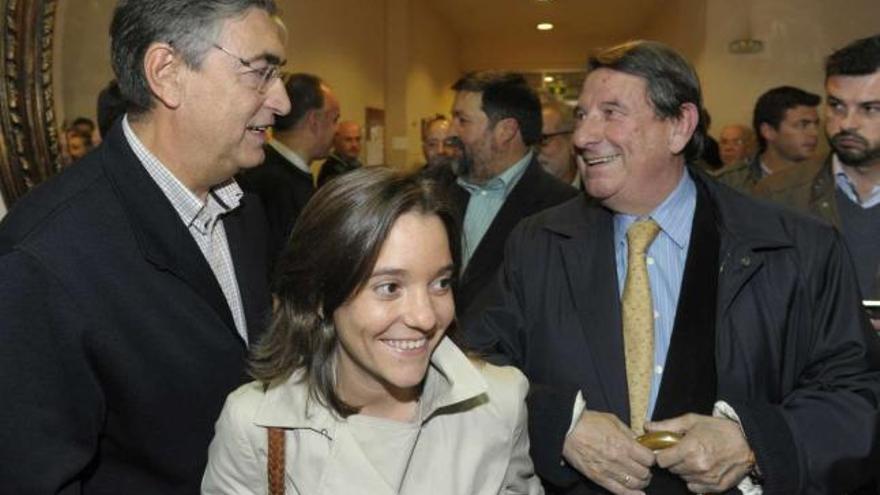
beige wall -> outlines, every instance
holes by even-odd
[[[822,95],[824,78],[823,61],[828,54],[855,39],[880,32],[880,3],[876,0],[843,0],[832,2],[824,0],[763,0],[751,2],[751,8],[732,10],[730,0],[707,0],[707,32],[704,52],[695,62],[703,83],[706,104],[713,116],[712,134],[716,135],[723,125],[733,122],[750,123],[754,103],[758,96],[766,90],[779,85],[792,85]],[[730,41],[744,35],[750,18],[753,36],[765,42],[764,52],[752,55],[732,55],[726,49]]]
[[[458,39],[443,19],[439,18],[431,7],[429,0],[414,0],[411,6],[411,27],[409,39],[410,53],[406,86],[407,127],[406,132],[408,143],[407,166],[411,167],[424,163],[421,147],[421,136],[420,123],[421,119],[437,113],[449,116],[454,94],[450,88],[461,74]]]
[[[54,68],[55,81],[60,83],[55,91],[58,113],[58,126],[66,119],[70,120],[82,116],[96,120],[96,102],[99,91],[114,77],[110,66],[109,27],[115,0],[61,1],[57,3],[57,20],[54,50],[55,63]]]
[[[366,107],[385,108],[384,90],[385,84],[385,21],[384,2],[368,2],[357,0],[326,0],[322,1],[278,0],[281,16],[288,28],[289,33],[287,70],[294,72],[309,72],[320,76],[332,87],[340,101],[343,120],[351,120],[364,124]]]
[[[498,68],[521,70],[580,69],[592,49],[639,36],[664,41],[678,48],[693,61],[702,78],[707,106],[714,116],[713,134],[727,122],[749,122],[754,99],[769,87],[789,83],[822,94],[822,60],[829,52],[853,39],[877,32],[880,7],[878,0],[752,0],[732,9],[729,0],[667,0],[648,26],[634,26],[633,32],[621,39],[555,38],[534,32],[510,40],[503,37],[459,39],[446,20],[434,13],[430,0],[326,0],[322,2],[279,0],[282,16],[290,30],[289,70],[313,72],[326,79],[341,97],[343,118],[363,122],[366,106],[385,109],[388,122],[386,152],[391,152],[390,139],[397,137],[396,144],[406,143],[407,149],[388,154],[392,165],[407,166],[420,162],[419,118],[438,112],[448,113],[453,94],[447,88],[464,70]],[[59,2],[55,65],[59,121],[80,115],[94,117],[96,94],[110,78],[108,28],[114,0],[91,0],[87,2]],[[728,41],[745,35],[749,20],[755,36],[766,42],[765,52],[754,55],[732,55],[727,52]],[[548,55],[543,46],[549,42],[553,48]]]
[[[319,2],[288,0],[278,0],[281,16],[289,30],[287,71],[316,73],[332,86],[342,104],[342,119],[364,123],[366,106],[383,109],[386,115],[386,154],[389,163],[399,167],[412,166],[421,161],[419,118],[438,112],[448,112],[453,94],[447,89],[460,74],[457,38],[445,21],[437,16],[430,6],[430,0],[327,0]],[[107,34],[115,0],[92,0],[78,3],[71,9],[72,2],[59,2],[55,72],[60,120],[82,115],[95,118],[95,103],[98,92],[113,77],[109,61],[109,42]],[[393,151],[392,140],[400,149]]]

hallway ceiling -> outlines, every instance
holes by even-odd
[[[663,5],[662,0],[582,0],[442,0],[429,3],[433,9],[447,19],[460,36],[508,35],[541,34],[561,38],[581,37],[598,38],[625,38],[640,31],[652,18]],[[539,34],[535,25],[540,22],[552,22],[556,28],[552,31]]]

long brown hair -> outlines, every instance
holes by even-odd
[[[338,343],[337,332],[332,318],[335,310],[356,294],[370,277],[382,246],[396,220],[402,215],[411,211],[438,216],[444,223],[454,263],[459,261],[458,236],[455,217],[442,189],[430,180],[377,167],[359,169],[339,176],[322,187],[305,207],[294,228],[289,242],[276,267],[273,289],[278,301],[269,331],[251,353],[250,374],[267,386],[286,379],[296,370],[302,369],[311,397],[344,417],[357,411],[344,403],[334,390],[334,356]]]

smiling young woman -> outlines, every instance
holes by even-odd
[[[284,481],[286,493],[457,494],[543,493],[529,458],[525,406],[526,380],[516,369],[497,367],[468,358],[446,335],[454,320],[453,283],[459,246],[453,213],[433,182],[379,168],[359,169],[330,182],[315,195],[298,220],[277,271],[274,289],[279,301],[269,334],[252,352],[252,375],[258,380],[232,393],[217,424],[202,488],[203,493],[267,493],[267,429],[281,429],[285,440]]]

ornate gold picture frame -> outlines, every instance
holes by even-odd
[[[59,170],[61,156],[55,114],[52,67],[53,45],[57,0],[0,0],[3,8],[0,43],[3,60],[0,68],[0,186],[8,209],[24,194]]]

